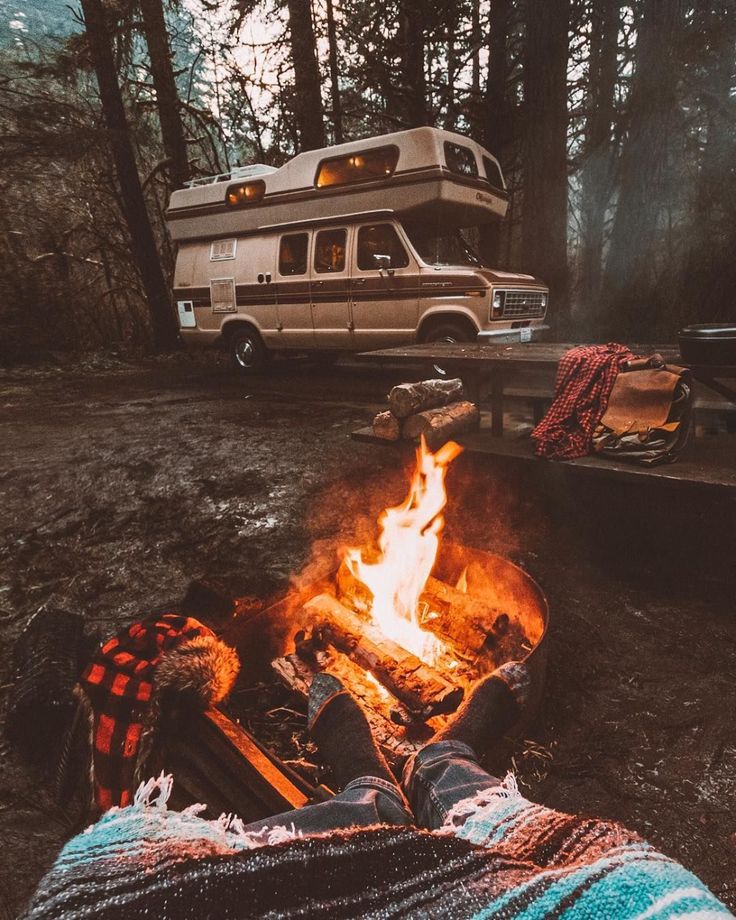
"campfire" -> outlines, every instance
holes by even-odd
[[[467,689],[477,679],[509,659],[535,659],[538,684],[544,667],[540,647],[547,621],[546,600],[527,574],[499,556],[442,541],[446,501],[445,474],[462,449],[451,441],[432,454],[422,440],[406,498],[401,504],[386,509],[378,520],[374,544],[342,549],[328,580],[302,590],[247,622],[241,622],[232,638],[240,649],[255,648],[276,652],[270,665],[283,683],[305,700],[314,674],[323,669],[335,675],[362,701],[376,736],[388,757],[394,761],[416,749],[460,704]]]

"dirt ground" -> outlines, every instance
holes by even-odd
[[[3,700],[10,682],[9,651],[29,616],[46,604],[79,611],[104,636],[154,607],[179,599],[190,578],[205,572],[238,580],[251,594],[276,595],[308,563],[315,546],[324,552],[373,534],[380,509],[404,497],[409,453],[350,441],[350,430],[367,422],[398,375],[348,365],[325,369],[300,360],[277,365],[271,375],[251,382],[239,379],[218,359],[177,357],[131,366],[110,361],[72,367],[0,370],[0,683]],[[700,875],[732,908],[736,907],[736,829],[732,820],[736,790],[736,627],[733,604],[734,503],[683,492],[579,481],[551,464],[520,468],[463,454],[448,475],[447,536],[507,556],[533,574],[549,596],[552,613],[550,660],[545,706],[532,737],[520,740],[513,762],[528,796],[552,806],[621,820]],[[0,748],[0,918],[14,918],[70,832],[69,822],[51,801],[47,783],[3,741]]]

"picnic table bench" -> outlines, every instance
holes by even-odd
[[[523,343],[493,346],[477,344],[426,343],[357,354],[359,360],[384,364],[425,365],[440,365],[447,374],[463,379],[469,399],[479,404],[483,391],[487,387],[490,395],[491,433],[494,437],[502,437],[504,403],[506,396],[528,398],[533,404],[535,422],[540,419],[546,406],[553,398],[555,376],[560,357],[574,345],[555,343]],[[694,379],[701,384],[696,393],[695,407],[727,411],[731,403],[736,409],[736,388],[723,383],[723,379],[736,379],[736,366],[718,367],[689,365],[683,362],[675,346],[632,345],[630,350],[639,355],[661,354],[666,362],[688,367]],[[703,386],[718,395],[710,398],[703,393]]]
[[[498,345],[428,343],[358,354],[360,360],[382,364],[431,367],[439,365],[448,375],[462,377],[469,399],[480,403],[486,390],[490,397],[490,412],[481,412],[481,429],[456,438],[468,451],[519,461],[540,461],[534,454],[532,440],[527,437],[504,437],[504,406],[509,398],[524,398],[532,402],[535,422],[539,420],[553,396],[556,371],[560,358],[573,344],[533,343]],[[633,482],[654,478],[665,484],[687,484],[736,496],[736,436],[728,434],[694,440],[676,463],[648,467],[590,456],[551,465],[571,469],[590,476],[612,477]],[[633,345],[630,350],[639,355],[661,354],[666,362],[688,367],[696,383],[695,410],[736,413],[736,388],[725,381],[736,380],[736,367],[693,366],[683,362],[674,346],[653,346]],[[353,439],[387,444],[408,443],[381,441],[373,436],[372,429],[368,427],[353,432]]]

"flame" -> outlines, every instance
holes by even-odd
[[[370,670],[364,672],[368,681],[377,691],[382,699],[387,700],[391,700],[391,695]]]
[[[419,599],[434,565],[439,545],[439,537],[445,521],[442,515],[447,499],[444,483],[448,465],[463,449],[455,443],[449,441],[434,454],[427,448],[423,438],[417,453],[417,464],[406,499],[398,506],[386,509],[380,518],[379,559],[371,564],[363,561],[361,549],[349,549],[344,559],[352,575],[366,586],[373,595],[370,612],[373,620],[385,635],[429,664],[435,664],[445,646],[437,637],[421,628],[419,614]]]

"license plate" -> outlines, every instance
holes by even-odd
[[[519,330],[520,332],[520,343],[530,342],[532,339],[532,328],[523,328]]]

